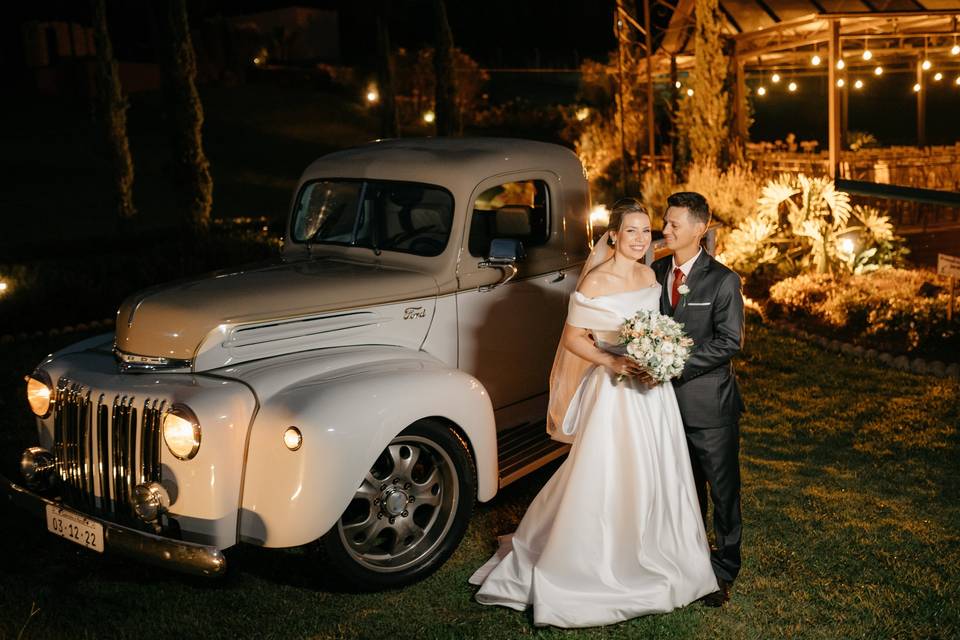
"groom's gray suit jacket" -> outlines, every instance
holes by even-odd
[[[670,303],[670,292],[667,287],[669,273],[672,269],[672,256],[661,258],[652,264],[658,282],[662,285],[661,312],[670,315],[683,324],[685,333],[694,340],[694,345],[681,376],[673,382],[684,425],[688,428],[714,428],[735,424],[744,408],[731,359],[741,350],[744,333],[744,311],[739,276],[703,250],[692,267],[686,281],[689,292],[681,298],[675,310]]]

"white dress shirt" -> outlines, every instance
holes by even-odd
[[[697,253],[697,254],[681,265],[677,265],[675,256],[673,257],[670,271],[668,273],[667,283],[668,299],[673,290],[674,276],[674,269],[679,268],[683,274],[684,282],[686,281],[693,266],[703,250],[702,246]]]

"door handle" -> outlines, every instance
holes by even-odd
[[[549,282],[553,283],[557,283],[562,281],[565,280],[566,276],[565,272],[561,271],[562,272],[558,272],[557,276]]]

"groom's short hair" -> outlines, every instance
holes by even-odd
[[[695,220],[709,226],[711,216],[707,200],[701,194],[694,192],[675,192],[667,198],[667,207],[678,207],[686,208]]]

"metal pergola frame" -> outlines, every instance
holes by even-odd
[[[921,1],[930,3],[934,0],[906,0],[915,10],[880,10],[869,0],[859,0],[866,9],[862,11],[828,11],[819,0],[807,0],[818,11],[783,21],[777,13],[776,0],[752,0],[753,4],[738,4],[738,10],[750,9],[763,14],[772,24],[750,30],[744,30],[722,0],[719,7],[725,18],[725,29],[733,42],[733,64],[736,75],[736,131],[746,140],[747,115],[742,107],[745,103],[747,72],[789,70],[828,76],[828,147],[830,176],[838,177],[841,140],[841,103],[844,96],[836,81],[841,75],[836,61],[850,57],[843,52],[855,50],[859,53],[868,46],[880,56],[894,55],[909,60],[921,89],[917,93],[917,118],[918,146],[924,146],[925,93],[925,71],[921,64],[931,51],[940,51],[960,42],[960,0],[936,0],[939,5],[953,5],[946,8],[926,9]],[[678,0],[671,21],[656,50],[644,46],[647,59],[646,71],[639,72],[649,83],[654,78],[668,79],[671,84],[676,82],[679,71],[689,71],[694,66],[694,52],[690,51],[695,23],[694,0]],[[811,68],[808,62],[815,51],[822,59],[821,66]],[[852,59],[847,65],[852,69],[868,65]],[[646,36],[647,32],[626,16],[630,24]],[[960,55],[951,56],[956,68],[960,70]],[[626,14],[618,1],[618,15]],[[642,0],[647,12],[650,0]],[[654,0],[667,5],[667,0]]]

